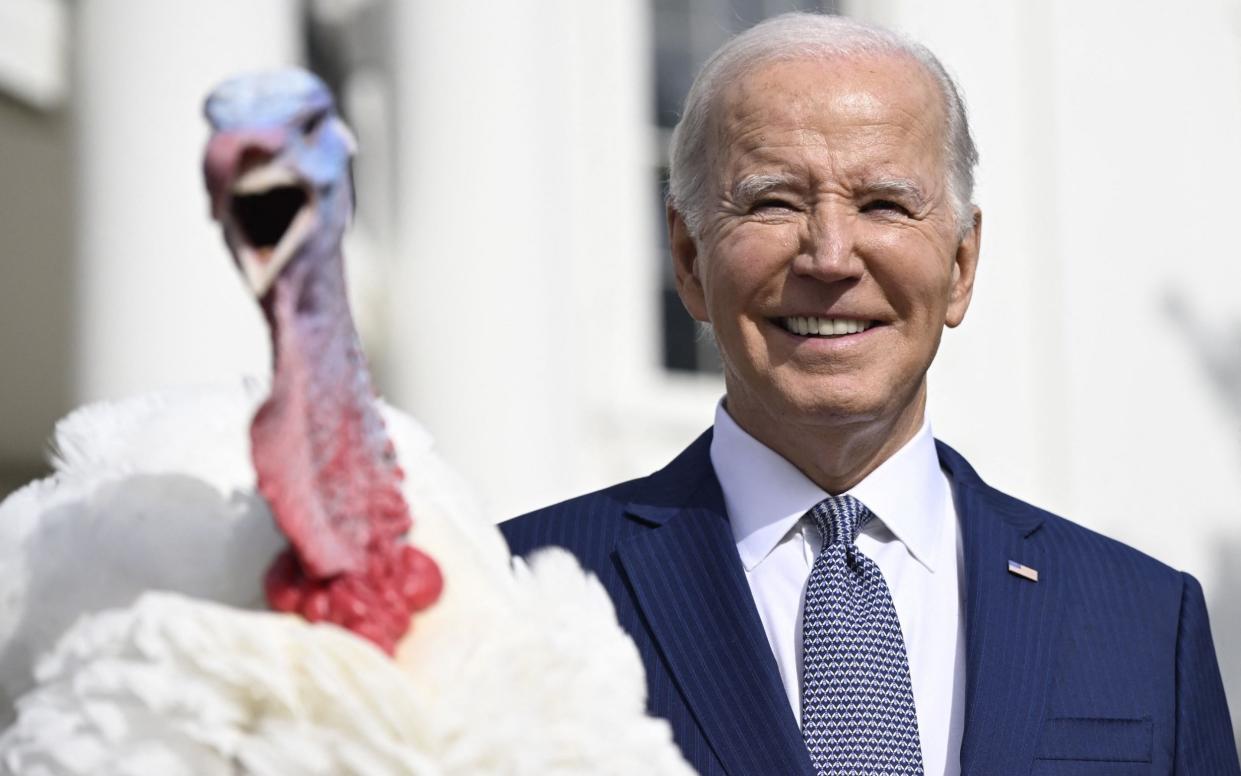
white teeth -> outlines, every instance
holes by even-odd
[[[793,316],[780,319],[781,324],[790,332],[801,335],[836,336],[859,333],[870,327],[870,323],[854,319],[837,319],[813,317]]]

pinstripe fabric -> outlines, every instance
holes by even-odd
[[[959,455],[940,443],[940,461],[953,480],[964,545],[967,689],[961,773],[978,776],[1110,774],[1177,774],[1181,776],[1241,776],[1200,587],[1196,581],[1118,543],[987,487]],[[570,547],[611,593],[622,625],[632,635],[648,669],[648,708],[668,720],[686,757],[702,774],[808,774],[812,771],[742,571],[709,458],[709,431],[661,472],[529,514],[501,526],[514,552],[523,554],[548,544]],[[1038,583],[1007,573],[1008,559],[1039,570]]]
[[[1210,634],[1204,597],[1199,583],[1190,575],[1183,574],[1180,626],[1177,640],[1176,663],[1177,706],[1175,723],[1179,732],[1174,753],[1175,771],[1179,774],[1235,774],[1238,770],[1235,750],[1220,748],[1219,742],[1232,736],[1225,699],[1219,689],[1222,683]],[[1205,702],[1214,703],[1214,709],[1204,709]]]

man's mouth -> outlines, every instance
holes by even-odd
[[[772,319],[780,326],[790,333],[801,336],[832,338],[860,333],[880,324],[878,321],[868,321],[846,318],[832,318],[808,316],[791,316]]]

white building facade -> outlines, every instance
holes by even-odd
[[[384,393],[431,428],[445,453],[483,492],[498,519],[659,467],[707,426],[722,389],[706,344],[695,342],[669,301],[659,188],[671,104],[693,66],[727,34],[771,13],[815,3],[687,0],[516,0],[498,4],[342,0],[176,4],[149,0],[14,0],[9,24],[0,23],[0,102],[0,349],[0,465],[11,484],[35,473],[53,419],[81,402],[267,371],[261,318],[232,271],[201,191],[198,162],[206,132],[198,104],[212,83],[239,70],[308,60],[333,81],[359,137],[359,214],[349,256],[361,324]],[[965,454],[991,484],[1120,539],[1197,576],[1205,587],[1236,719],[1241,717],[1241,254],[1233,243],[1241,177],[1241,0],[1025,2],[858,0],[829,8],[903,29],[935,50],[962,85],[981,154],[977,200],[984,212],[982,260],[973,306],[963,326],[947,334],[931,377],[931,417],[937,434]],[[15,20],[26,23],[25,48],[10,46]]]

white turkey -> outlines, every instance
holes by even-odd
[[[421,774],[690,773],[664,722],[645,715],[645,679],[637,650],[617,624],[608,595],[565,553],[552,550],[525,563],[511,559],[499,531],[479,517],[467,490],[438,457],[420,425],[377,402],[346,302],[340,242],[353,205],[349,165],[354,143],[322,82],[298,69],[234,79],[212,93],[205,110],[214,130],[203,163],[214,216],[271,329],[274,365],[272,379],[217,389],[168,393],[80,409],[57,425],[52,476],[15,493],[0,506],[0,681],[8,728],[0,738],[0,772],[18,774]]]

